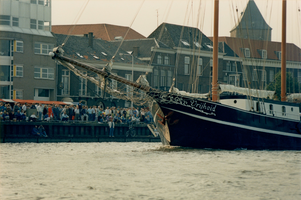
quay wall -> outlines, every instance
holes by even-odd
[[[10,143],[33,142],[37,143],[44,142],[161,142],[160,137],[155,137],[148,128],[146,124],[137,124],[133,125],[137,134],[133,137],[130,136],[126,137],[126,131],[130,129],[127,124],[115,124],[114,135],[116,137],[109,137],[109,127],[107,123],[98,124],[93,122],[89,123],[76,122],[76,123],[70,122],[66,123],[62,122],[7,122],[0,122],[0,142],[5,143]],[[32,135],[32,130],[35,125],[43,125],[47,133],[48,137],[36,136]]]

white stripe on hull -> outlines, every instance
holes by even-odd
[[[254,131],[262,132],[264,133],[280,135],[292,137],[301,138],[301,135],[290,133],[279,131],[270,130],[261,128],[258,128],[250,126],[244,125],[229,122],[221,121],[223,120],[218,120],[210,118],[204,117],[189,113],[166,107],[162,106],[161,107],[163,108],[178,112],[179,113],[203,120],[212,122],[229,126],[231,126],[235,127],[249,130]]]

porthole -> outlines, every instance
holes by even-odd
[[[237,100],[234,100],[234,104],[238,103],[237,102]]]

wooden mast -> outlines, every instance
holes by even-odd
[[[218,92],[217,94],[218,86],[218,47],[218,31],[219,5],[219,0],[215,0],[214,5],[214,26],[213,45],[213,60],[212,79],[212,99],[215,103],[218,99]]]
[[[281,101],[286,101],[286,0],[282,0],[282,35],[281,52]]]

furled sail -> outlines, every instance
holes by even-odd
[[[254,89],[245,88],[239,87],[232,85],[224,84],[220,84],[219,86],[221,90],[221,92],[219,93],[226,92],[239,93],[239,94],[251,96],[261,98],[266,98],[273,99],[275,92],[275,91],[260,90]]]

